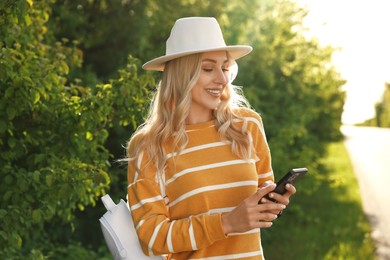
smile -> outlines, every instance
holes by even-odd
[[[220,94],[221,96],[222,90],[223,89],[206,89],[207,92],[213,95],[219,96]]]

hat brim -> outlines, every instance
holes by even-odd
[[[150,70],[163,71],[165,66],[165,63],[171,60],[188,55],[199,53],[214,51],[227,51],[232,59],[236,60],[248,54],[254,49],[250,46],[244,45],[235,45],[233,46],[229,46],[217,48],[209,49],[196,50],[184,52],[173,54],[162,56],[145,63],[142,67],[145,70]]]

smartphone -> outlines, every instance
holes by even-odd
[[[292,184],[296,182],[297,181],[308,172],[307,168],[296,168],[292,169],[286,174],[276,183],[276,187],[274,191],[271,191],[282,195],[287,191],[285,188],[286,184],[290,183]],[[266,195],[265,198],[269,200],[274,201],[273,199],[268,197],[268,195]]]

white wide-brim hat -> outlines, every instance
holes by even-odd
[[[166,62],[181,57],[192,54],[213,51],[227,51],[232,59],[236,60],[246,55],[252,51],[252,47],[247,45],[234,45],[226,46],[221,29],[216,19],[212,17],[189,17],[187,18],[182,18],[177,20],[172,28],[171,33],[166,43],[166,55],[154,59],[145,63],[142,68],[146,70],[152,70],[163,71]]]

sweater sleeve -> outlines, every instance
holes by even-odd
[[[261,186],[261,184],[268,180],[274,181],[274,176],[272,168],[271,153],[268,144],[264,128],[262,119],[259,114],[253,111],[248,118],[249,130],[251,133],[256,154],[257,157],[256,168],[258,175],[258,185]]]
[[[210,245],[219,240],[226,238],[221,226],[221,214],[204,214],[193,216],[189,218],[171,220],[169,214],[169,210],[165,203],[161,193],[159,184],[156,180],[156,174],[152,163],[146,164],[147,158],[140,159],[140,169],[142,169],[142,174],[138,173],[134,166],[130,163],[128,169],[128,201],[141,246],[145,254],[149,256],[196,250]]]

